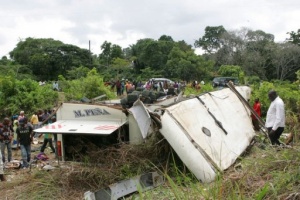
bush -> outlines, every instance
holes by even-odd
[[[113,91],[110,90],[110,88],[105,86],[104,84],[103,77],[98,74],[95,69],[94,69],[90,71],[86,77],[82,77],[79,79],[68,81],[61,77],[59,78],[63,81],[60,81],[61,88],[64,93],[67,100],[78,100],[82,98],[82,97],[86,97],[90,99],[104,94],[109,98],[115,98],[116,96]]]
[[[58,95],[55,91],[52,90],[52,85],[48,84],[43,86],[39,86],[38,82],[31,79],[25,79],[20,81],[12,77],[6,77],[0,79],[0,94],[1,92],[0,101],[0,112],[5,116],[10,116],[20,112],[20,110],[24,110],[26,113],[30,114],[40,109],[49,109],[53,107],[56,103]]]

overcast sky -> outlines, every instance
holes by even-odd
[[[101,44],[106,41],[119,45],[124,48],[136,43],[138,39],[149,38],[157,40],[160,36],[165,35],[171,36],[175,41],[184,40],[191,45],[204,35],[204,30],[206,26],[218,26],[222,25],[228,31],[241,29],[243,26],[253,30],[261,30],[267,33],[274,34],[276,42],[282,42],[289,36],[286,32],[297,31],[300,27],[300,0],[209,0],[205,1],[201,0],[84,0],[15,0],[7,1],[1,0],[0,5],[0,58],[6,55],[15,48],[17,43],[21,40],[25,40],[27,37],[38,38],[51,38],[62,41],[63,43],[76,45],[82,48],[89,49],[89,41],[91,41],[91,51],[95,54],[99,54]]]

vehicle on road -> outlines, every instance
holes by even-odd
[[[238,78],[234,77],[215,77],[212,82],[212,86],[215,87],[227,87],[226,83],[227,84],[230,81],[232,81],[234,85],[238,85],[239,83]]]

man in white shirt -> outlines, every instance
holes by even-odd
[[[269,100],[270,98],[271,103],[267,112],[266,123],[267,124],[265,124],[267,128],[269,133],[269,137],[273,145],[275,144],[280,145],[279,139],[284,130],[285,124],[285,108],[283,100],[278,96],[276,91],[272,90],[268,93]]]

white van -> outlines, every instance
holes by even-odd
[[[165,78],[150,78],[152,79],[148,79],[150,80],[146,82],[143,87],[146,88],[147,83],[150,81],[155,82],[153,83],[157,83],[161,82],[163,85],[163,82],[167,81],[168,85],[176,84],[175,83],[175,82],[169,79]]]

